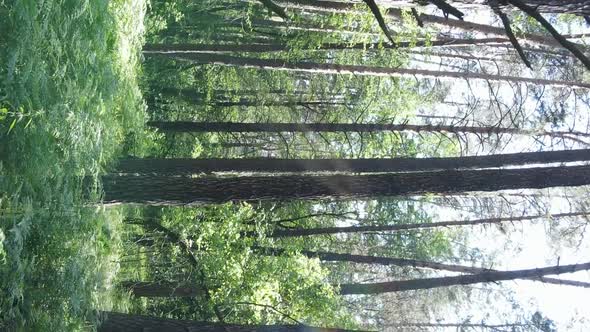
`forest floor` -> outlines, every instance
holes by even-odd
[[[85,330],[92,322],[97,309],[111,309],[125,304],[117,299],[112,285],[118,266],[120,248],[117,240],[122,218],[121,209],[106,209],[98,204],[100,200],[99,176],[123,150],[131,133],[143,131],[145,110],[137,79],[146,8],[145,0],[2,0],[0,4],[0,330],[53,331]],[[95,184],[90,192],[88,183]]]

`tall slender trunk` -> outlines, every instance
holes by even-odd
[[[399,328],[408,327],[415,327],[424,328],[429,327],[448,328],[452,327],[457,328],[458,332],[463,330],[458,328],[474,328],[489,329],[492,331],[508,331],[506,330],[499,330],[499,328],[513,328],[515,329],[511,331],[519,331],[515,328],[521,327],[532,327],[533,325],[529,323],[514,323],[500,324],[468,323],[432,323],[410,322],[402,322],[398,323],[385,324],[383,327]]]
[[[586,270],[590,270],[590,263],[562,265],[531,269],[504,271],[488,271],[476,274],[446,277],[417,279],[376,283],[356,284],[340,284],[340,292],[343,295],[360,294],[377,294],[391,292],[428,289],[451,286],[503,281],[508,280],[536,278],[542,278],[547,275],[551,275],[569,273]]]
[[[172,122],[160,121],[151,121],[146,124],[166,132],[288,132],[360,132],[393,131],[399,132],[404,131],[420,133],[438,133],[461,134],[493,135],[508,134],[513,135],[542,136],[560,139],[566,139],[580,142],[579,137],[590,137],[590,134],[577,131],[550,131],[500,127],[455,126],[449,125],[428,125],[394,124],[340,123],[247,123],[225,122],[199,122],[177,121]]]
[[[520,0],[525,4],[542,13],[563,14],[590,15],[590,2],[587,0]],[[487,5],[492,1],[488,0],[451,0],[452,3],[464,4],[470,6],[483,6]]]
[[[510,41],[506,38],[474,38],[470,39],[445,39],[429,41],[403,42],[399,42],[394,45],[385,43],[323,43],[318,46],[312,45],[302,47],[311,50],[350,50],[357,49],[361,50],[370,49],[378,49],[382,48],[387,49],[412,48],[416,47],[480,45],[485,44],[504,44]],[[152,53],[187,52],[188,53],[218,53],[241,52],[254,52],[252,53],[266,52],[287,51],[293,48],[286,44],[181,44],[148,44],[144,45],[143,51],[147,54]],[[296,47],[301,49],[301,46]]]
[[[590,166],[571,166],[565,167],[530,168],[491,170],[463,170],[351,176],[351,175],[305,176],[236,177],[228,178],[205,177],[195,178],[157,176],[103,176],[104,201],[108,203],[140,203],[163,204],[217,203],[232,201],[284,200],[303,199],[342,198],[355,198],[422,195],[430,193],[437,194],[449,194],[472,191],[494,191],[510,189],[559,187],[557,186],[578,186],[590,184]]]
[[[299,100],[290,100],[286,99],[280,100],[270,100],[258,99],[254,96],[242,97],[236,100],[231,95],[214,95],[207,103],[212,106],[222,107],[243,106],[283,106],[287,107],[302,106],[338,106],[351,104],[350,102],[346,102],[339,98],[333,98],[339,96],[334,96],[330,99],[329,97],[325,99]],[[207,97],[205,93],[200,92],[189,89],[164,88],[159,91],[157,91],[168,97],[179,97],[188,102],[204,103]],[[297,92],[295,95],[299,98],[305,96],[302,94],[298,95]],[[272,90],[268,93],[273,93],[273,91],[281,91],[279,90]],[[282,94],[287,94],[287,92],[283,90]],[[306,98],[312,98],[310,95]],[[234,93],[239,93],[239,90]]]
[[[251,98],[254,98],[261,93],[274,95],[274,94],[278,95],[301,96],[310,95],[307,91],[299,90],[292,91],[284,89],[256,90],[257,89],[237,89],[233,90],[219,89],[212,89],[212,100],[227,100],[235,96],[247,96]],[[198,101],[202,101],[207,97],[207,93],[188,88],[183,88],[166,87],[162,88],[158,88],[155,92],[161,93],[162,95],[170,97],[181,97],[187,100]],[[336,95],[328,95],[328,97],[339,97]]]
[[[340,106],[347,105],[347,103],[339,101],[322,100],[300,101],[270,101],[260,100],[242,99],[235,101],[215,101],[211,103],[213,106],[224,107],[243,106],[247,107],[252,106],[269,106],[267,107],[276,106],[290,107],[301,106]]]
[[[471,169],[501,167],[518,165],[582,161],[590,160],[590,149],[578,150],[552,151],[461,157],[437,158],[402,158],[380,159],[284,159],[262,158],[226,159],[178,159],[144,158],[121,159],[115,172],[119,173],[166,174],[193,174],[215,172],[267,172],[271,173],[282,172],[351,172],[355,173],[370,172],[410,172],[457,169]]]
[[[275,238],[280,238],[319,235],[328,235],[348,233],[379,232],[390,232],[411,230],[433,228],[457,226],[470,226],[492,224],[499,224],[509,222],[516,222],[546,218],[561,218],[583,216],[589,215],[589,212],[573,212],[571,213],[564,213],[549,215],[535,215],[515,217],[508,217],[488,218],[467,220],[455,221],[446,221],[426,223],[397,224],[385,225],[352,226],[313,228],[277,229],[271,232],[269,236]]]
[[[365,264],[375,264],[387,266],[413,267],[472,274],[491,272],[500,272],[496,270],[466,266],[425,261],[410,259],[372,256],[336,253],[332,252],[319,252],[302,250],[299,253],[311,258],[318,258],[323,261],[360,263]],[[556,278],[542,277],[528,277],[522,279],[528,279],[553,284],[566,285],[586,288],[590,288],[590,283],[573,280],[564,280]],[[265,247],[253,247],[253,249],[266,255],[280,255],[286,252],[282,249]]]
[[[128,281],[123,283],[119,286],[131,292],[132,295],[136,297],[190,297],[205,296],[206,290],[191,286],[181,285],[176,283],[164,282],[142,282]]]
[[[354,35],[360,36],[375,37],[380,35],[375,32],[369,32],[349,30],[344,29],[334,26],[324,26],[294,25],[293,22],[285,22],[269,20],[263,20],[255,19],[250,21],[250,23],[244,22],[229,23],[242,27],[251,23],[252,29],[261,28],[265,28],[271,30],[278,30],[297,31],[314,33],[329,34]]]
[[[590,88],[590,83],[535,78],[466,72],[438,71],[434,70],[401,68],[376,67],[356,65],[345,65],[325,63],[301,62],[290,62],[279,60],[239,57],[221,54],[203,53],[169,52],[161,54],[157,54],[181,60],[185,60],[201,64],[210,64],[237,67],[284,71],[318,74],[340,74],[383,77],[401,77],[416,78],[414,77],[449,79],[458,79],[521,83],[561,87],[569,87]]]
[[[486,34],[501,36],[506,36],[506,32],[504,28],[462,20],[420,13],[419,12],[418,17],[423,23],[430,23],[471,32],[475,31]],[[354,2],[331,1],[325,0],[318,1],[316,0],[284,0],[280,1],[284,6],[305,9],[314,8],[312,9],[334,12],[346,13],[357,8]],[[556,46],[561,47],[559,43],[551,37],[536,34],[526,33],[522,35],[523,39],[532,41],[539,44],[555,47]],[[386,15],[396,19],[401,19],[403,15],[403,11],[398,8],[388,8],[383,11]],[[575,1],[585,1],[583,0],[572,0]],[[584,47],[585,46],[576,44],[578,46]]]
[[[303,325],[243,325],[196,321],[171,319],[111,312],[101,312],[102,323],[98,328],[98,332],[143,332],[147,331],[170,332],[183,332],[190,331],[213,332],[225,332],[229,331],[234,332],[347,332],[348,330],[333,328],[327,328],[311,327]]]

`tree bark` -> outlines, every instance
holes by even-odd
[[[510,331],[519,331],[515,328],[522,327],[530,327],[534,326],[530,323],[510,323],[504,324],[464,323],[431,323],[409,322],[406,323],[402,322],[400,323],[385,324],[384,327],[400,328],[407,327],[413,327],[424,328],[428,327],[449,328],[457,328],[458,331],[464,331],[458,328],[475,328],[488,329],[491,331],[509,331],[507,330],[498,330],[501,328],[514,328]]]
[[[138,315],[110,312],[101,312],[102,319],[102,323],[98,328],[97,332],[144,332],[148,331],[169,332],[185,332],[190,331],[213,332],[340,332],[347,332],[348,330],[333,328],[327,328],[311,327],[303,325],[242,325],[195,321],[185,320],[179,320]]]
[[[418,13],[418,19],[422,22],[435,24],[445,26],[462,30],[467,32],[474,31],[489,35],[506,36],[506,32],[504,28],[462,20],[454,19],[440,16]],[[354,2],[331,1],[325,0],[283,0],[284,5],[297,8],[322,10],[324,11],[345,13],[350,11],[356,9]],[[522,35],[523,39],[532,41],[538,44],[554,47],[556,46],[561,47],[561,45],[554,39],[550,37],[536,34],[526,33]],[[395,19],[401,19],[403,15],[403,11],[398,8],[388,8],[382,12]],[[409,0],[408,4],[410,7],[415,5]],[[574,2],[586,1],[584,0],[570,0]],[[577,44],[578,47],[584,48],[584,46]],[[561,3],[560,0],[554,0]],[[466,0],[470,3],[472,1]],[[550,7],[544,7],[547,9]]]
[[[590,15],[590,1],[586,0],[520,0],[526,5],[534,8],[540,13],[563,14],[586,15]],[[496,2],[498,1],[482,0],[453,0],[450,2],[454,2],[471,6],[485,5],[489,6],[491,2]]]
[[[279,60],[239,57],[221,54],[203,53],[169,52],[162,54],[157,54],[181,60],[185,60],[201,64],[208,64],[248,68],[296,72],[302,72],[316,74],[339,74],[384,77],[400,77],[413,78],[417,77],[428,78],[451,79],[481,80],[485,81],[521,83],[560,87],[567,87],[590,88],[590,83],[512,76],[488,74],[469,72],[456,72],[421,69],[377,67],[354,65],[345,65],[325,63],[301,62],[290,62]]]
[[[499,224],[509,222],[515,222],[539,219],[544,218],[561,218],[583,216],[589,215],[590,213],[586,212],[574,212],[572,213],[565,213],[549,215],[537,215],[514,217],[494,218],[490,218],[456,221],[447,221],[427,223],[398,224],[386,225],[353,226],[341,227],[308,228],[290,229],[275,229],[269,236],[275,238],[280,238],[319,235],[328,235],[348,233],[379,232],[385,231],[390,232],[411,230],[433,228],[459,226],[470,226],[492,224]]]
[[[590,270],[590,263],[585,263],[581,264],[576,264],[546,267],[542,268],[507,271],[488,271],[476,274],[447,277],[416,279],[397,281],[376,283],[356,284],[340,284],[340,294],[344,295],[361,294],[375,294],[413,290],[418,290],[452,286],[501,281],[518,279],[541,278],[547,275],[570,273],[586,270]]]
[[[590,134],[577,131],[550,131],[500,127],[453,126],[445,125],[429,125],[362,123],[246,123],[224,122],[199,122],[177,121],[172,122],[160,121],[151,121],[146,124],[165,132],[266,132],[270,133],[279,132],[346,132],[405,131],[419,133],[425,132],[457,134],[498,135],[502,134],[536,136],[542,136],[579,142],[579,137],[590,137]]]
[[[332,252],[317,252],[304,250],[299,253],[310,258],[318,258],[323,261],[360,263],[365,264],[375,264],[387,266],[393,266],[422,268],[471,274],[475,274],[489,272],[500,272],[496,270],[451,264],[441,263],[401,258],[397,258],[372,256],[336,253]],[[590,283],[578,281],[546,277],[534,277],[530,278],[522,278],[537,281],[553,284],[574,286],[577,287],[590,288]],[[283,249],[264,247],[254,247],[253,249],[266,255],[276,256],[285,253]]]
[[[164,174],[169,175],[192,174],[218,172],[266,172],[270,173],[285,172],[347,172],[358,173],[381,172],[410,172],[457,169],[470,169],[489,168],[533,164],[559,163],[590,160],[590,149],[577,150],[552,151],[461,157],[437,158],[401,158],[379,159],[284,159],[262,158],[226,159],[199,159],[177,158],[173,159],[151,158],[121,159],[114,173]]]
[[[293,49],[292,47],[286,44],[270,44],[267,43],[263,44],[148,44],[144,45],[143,52],[147,54],[154,53],[161,53],[161,54],[182,52],[191,53],[216,53],[247,52],[256,53],[286,51]],[[391,49],[440,46],[460,46],[490,44],[504,44],[510,41],[506,38],[482,38],[478,39],[445,39],[429,41],[403,42],[399,42],[394,45],[386,43],[356,43],[352,44],[344,43],[324,43],[317,46],[298,46],[297,48],[313,50],[352,50],[356,49],[360,50],[373,49]]]
[[[346,175],[314,176],[283,176],[222,178],[208,177],[194,178],[155,176],[103,176],[104,199],[105,203],[139,203],[160,204],[221,203],[231,201],[288,200],[298,199],[355,198],[422,195],[430,193],[437,194],[449,194],[472,191],[492,191],[528,188],[532,189],[562,186],[578,186],[590,184],[590,166],[572,166],[568,167],[526,168],[519,169],[450,171],[350,176]]]
[[[190,297],[205,296],[206,291],[196,287],[179,285],[179,284],[168,282],[140,282],[129,281],[121,283],[121,287],[130,291],[133,296],[138,297],[147,297],[151,298],[158,297]]]

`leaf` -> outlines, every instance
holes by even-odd
[[[16,124],[17,123],[17,119],[14,119],[9,127],[8,132],[7,130],[7,134],[10,133]]]

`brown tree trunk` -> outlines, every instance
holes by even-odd
[[[304,325],[242,325],[195,321],[185,320],[179,320],[147,316],[108,312],[101,312],[102,323],[98,328],[97,332],[144,332],[148,331],[169,332],[183,332],[190,331],[213,332],[316,332],[345,332],[350,330],[330,328],[309,327]]]
[[[250,68],[318,74],[340,74],[385,77],[405,77],[412,78],[419,77],[428,78],[451,79],[481,80],[486,81],[521,83],[560,87],[567,87],[590,88],[590,83],[533,78],[466,72],[439,71],[423,69],[376,67],[356,65],[345,65],[325,63],[301,62],[290,62],[279,60],[239,57],[221,54],[203,53],[169,52],[160,55],[167,56],[176,59],[189,61],[201,64],[211,64],[236,67]]]
[[[452,286],[491,282],[520,279],[538,278],[542,278],[546,275],[551,275],[569,273],[586,270],[590,270],[590,263],[583,264],[561,265],[541,268],[507,271],[488,271],[475,274],[447,277],[416,279],[376,283],[356,284],[340,284],[340,292],[342,295],[363,294],[375,294],[413,290],[418,290]]]
[[[145,54],[156,53],[166,54],[171,52],[174,53],[182,52],[193,53],[220,53],[243,52],[254,52],[252,53],[266,52],[287,51],[292,48],[286,44],[145,44],[143,50]],[[303,46],[309,48],[309,50],[350,50],[357,49],[361,50],[370,49],[379,49],[381,48],[390,49],[439,46],[460,46],[471,45],[494,44],[504,44],[510,41],[506,38],[482,38],[480,39],[445,39],[429,41],[405,42],[399,42],[394,45],[385,43],[356,43],[352,44],[344,43],[324,43],[317,46]]]
[[[256,99],[255,96],[249,97],[243,97],[236,100],[229,96],[218,95],[207,101],[208,105],[220,107],[224,107],[243,106],[247,107],[252,106],[283,106],[287,107],[302,106],[333,106],[350,105],[339,98],[329,99],[301,100],[270,100]],[[188,102],[205,103],[206,99],[206,95],[203,93],[195,91],[191,89],[185,89],[165,88],[159,91],[159,92],[168,97],[179,97]],[[282,94],[288,94],[285,90]],[[240,93],[240,91],[236,91],[235,94]],[[273,93],[274,89],[269,92]],[[297,96],[301,98],[305,96]]]
[[[339,227],[310,228],[288,229],[277,229],[267,236],[275,238],[280,238],[319,235],[328,235],[348,233],[379,232],[390,232],[411,230],[443,227],[462,226],[470,226],[492,224],[499,224],[509,222],[515,222],[539,219],[544,218],[561,218],[583,216],[590,214],[587,212],[574,212],[572,213],[565,213],[549,215],[538,215],[514,217],[494,218],[490,218],[456,221],[447,221],[427,223],[398,224],[384,225],[355,226]]]
[[[457,328],[458,331],[469,331],[464,328],[476,328],[487,329],[491,331],[507,331],[509,330],[499,330],[502,328],[512,328],[514,329],[509,331],[519,331],[516,329],[519,327],[530,327],[534,326],[530,323],[520,323],[498,324],[488,324],[480,323],[482,324],[470,323],[431,323],[409,322],[405,323],[404,322],[400,323],[385,324],[384,327],[390,327],[400,329],[398,328],[411,327],[426,328],[430,327],[435,328]]]
[[[215,172],[267,172],[271,173],[282,172],[351,172],[355,173],[372,172],[410,172],[457,169],[471,169],[501,167],[518,165],[582,161],[590,160],[590,149],[574,150],[505,154],[482,156],[439,158],[402,158],[380,159],[284,159],[262,158],[226,159],[172,159],[150,158],[121,159],[115,173],[165,174],[169,175],[206,173]]]
[[[205,296],[206,291],[197,287],[185,286],[169,282],[140,282],[129,281],[121,283],[121,287],[131,292],[132,295],[136,297],[190,297]]]
[[[494,191],[510,189],[541,188],[564,186],[578,186],[590,184],[590,166],[572,166],[566,167],[531,168],[491,170],[464,170],[352,176],[348,175],[243,177],[221,178],[209,177],[192,178],[157,176],[103,176],[104,199],[105,203],[140,203],[163,204],[217,203],[232,201],[284,200],[302,199],[343,198],[355,198],[422,195],[430,193],[437,194],[450,194],[471,191]]]
[[[418,17],[422,22],[435,24],[463,30],[469,32],[476,31],[481,33],[502,36],[506,36],[506,32],[504,28],[462,20],[427,14],[419,13]],[[285,6],[306,9],[313,9],[334,12],[340,12],[345,13],[357,8],[354,2],[331,1],[325,0],[284,0],[280,2]],[[540,44],[555,47],[555,46],[562,47],[559,43],[551,37],[536,34],[524,33],[521,38]],[[396,19],[401,19],[403,14],[402,10],[398,8],[387,8],[382,11],[387,15]],[[563,0],[569,2],[588,2],[585,0]],[[408,1],[408,7],[414,6],[414,1]],[[562,4],[564,3],[559,0],[554,0]],[[470,0],[465,1],[471,4]],[[554,10],[558,9],[554,6]],[[551,8],[546,6],[546,9]]]
[[[360,263],[365,264],[375,264],[387,266],[393,266],[422,268],[463,273],[474,274],[489,272],[499,272],[496,270],[458,265],[433,262],[410,259],[372,256],[336,253],[332,252],[317,252],[304,250],[299,252],[301,254],[311,258],[318,258],[323,261]],[[522,278],[553,284],[566,285],[586,288],[590,288],[590,283],[573,280],[564,280],[556,278],[544,277],[534,277],[532,278]],[[274,256],[283,254],[285,252],[283,249],[263,247],[252,247],[258,252],[268,255]]]
[[[537,11],[542,13],[561,14],[590,15],[590,1],[586,0],[520,0],[525,4],[536,9]],[[493,1],[487,0],[452,0],[451,3],[465,4],[469,6],[488,5]]]
[[[224,122],[199,122],[177,121],[172,122],[158,121],[151,121],[146,124],[165,132],[274,132],[360,132],[393,131],[399,132],[404,131],[420,133],[428,132],[433,133],[466,134],[489,135],[498,135],[502,134],[536,136],[542,136],[579,142],[579,137],[590,137],[590,134],[576,131],[550,131],[515,128],[437,125],[386,124],[348,123],[246,123]]]

